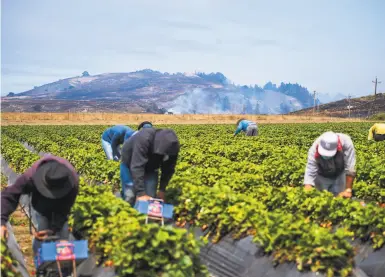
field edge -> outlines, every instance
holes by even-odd
[[[14,125],[98,125],[121,124],[137,124],[143,121],[150,121],[154,124],[234,124],[239,118],[245,118],[261,123],[319,123],[342,122],[369,122],[360,118],[343,118],[322,116],[292,115],[244,115],[224,114],[220,115],[204,114],[187,114],[179,115],[157,114],[145,114],[109,113],[13,113],[7,112],[1,114],[1,126]]]

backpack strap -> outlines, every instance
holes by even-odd
[[[320,155],[318,151],[319,144],[317,144],[316,147],[316,151],[314,156],[316,159],[320,157]]]
[[[343,150],[343,146],[341,141],[340,136],[338,136],[338,140],[337,151],[341,152]]]

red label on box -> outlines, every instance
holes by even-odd
[[[163,204],[159,201],[150,200],[148,206],[148,215],[156,217],[162,217],[163,213]]]
[[[66,242],[61,242],[63,243],[58,243],[56,246],[56,254],[57,252],[56,260],[62,261],[67,260],[75,260],[74,250],[74,246],[72,243]]]

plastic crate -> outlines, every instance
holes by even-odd
[[[162,204],[163,208],[162,209],[162,214],[163,218],[170,219],[174,218],[173,217],[173,214],[174,206],[170,204]],[[139,212],[143,214],[148,214],[148,208],[149,202],[147,201],[137,201],[135,204],[134,208]]]
[[[77,241],[68,241],[46,242],[42,243],[41,248],[40,247],[37,254],[34,258],[34,261],[36,269],[43,269],[49,266],[56,266],[57,261],[63,264],[63,268],[67,265],[71,265],[74,259],[77,265],[88,258],[88,240],[79,240]]]

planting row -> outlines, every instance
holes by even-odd
[[[167,276],[206,276],[209,272],[200,264],[199,255],[201,243],[185,230],[173,228],[169,226],[161,227],[157,224],[144,224],[144,217],[139,214],[124,201],[115,197],[108,186],[91,185],[82,177],[80,183],[80,191],[72,210],[70,223],[73,229],[80,233],[89,240],[90,248],[94,250],[99,262],[103,262],[107,266],[114,265],[118,276],[152,276],[163,273]],[[28,151],[19,143],[3,135],[1,147],[2,155],[16,172],[21,173],[40,157]]]

